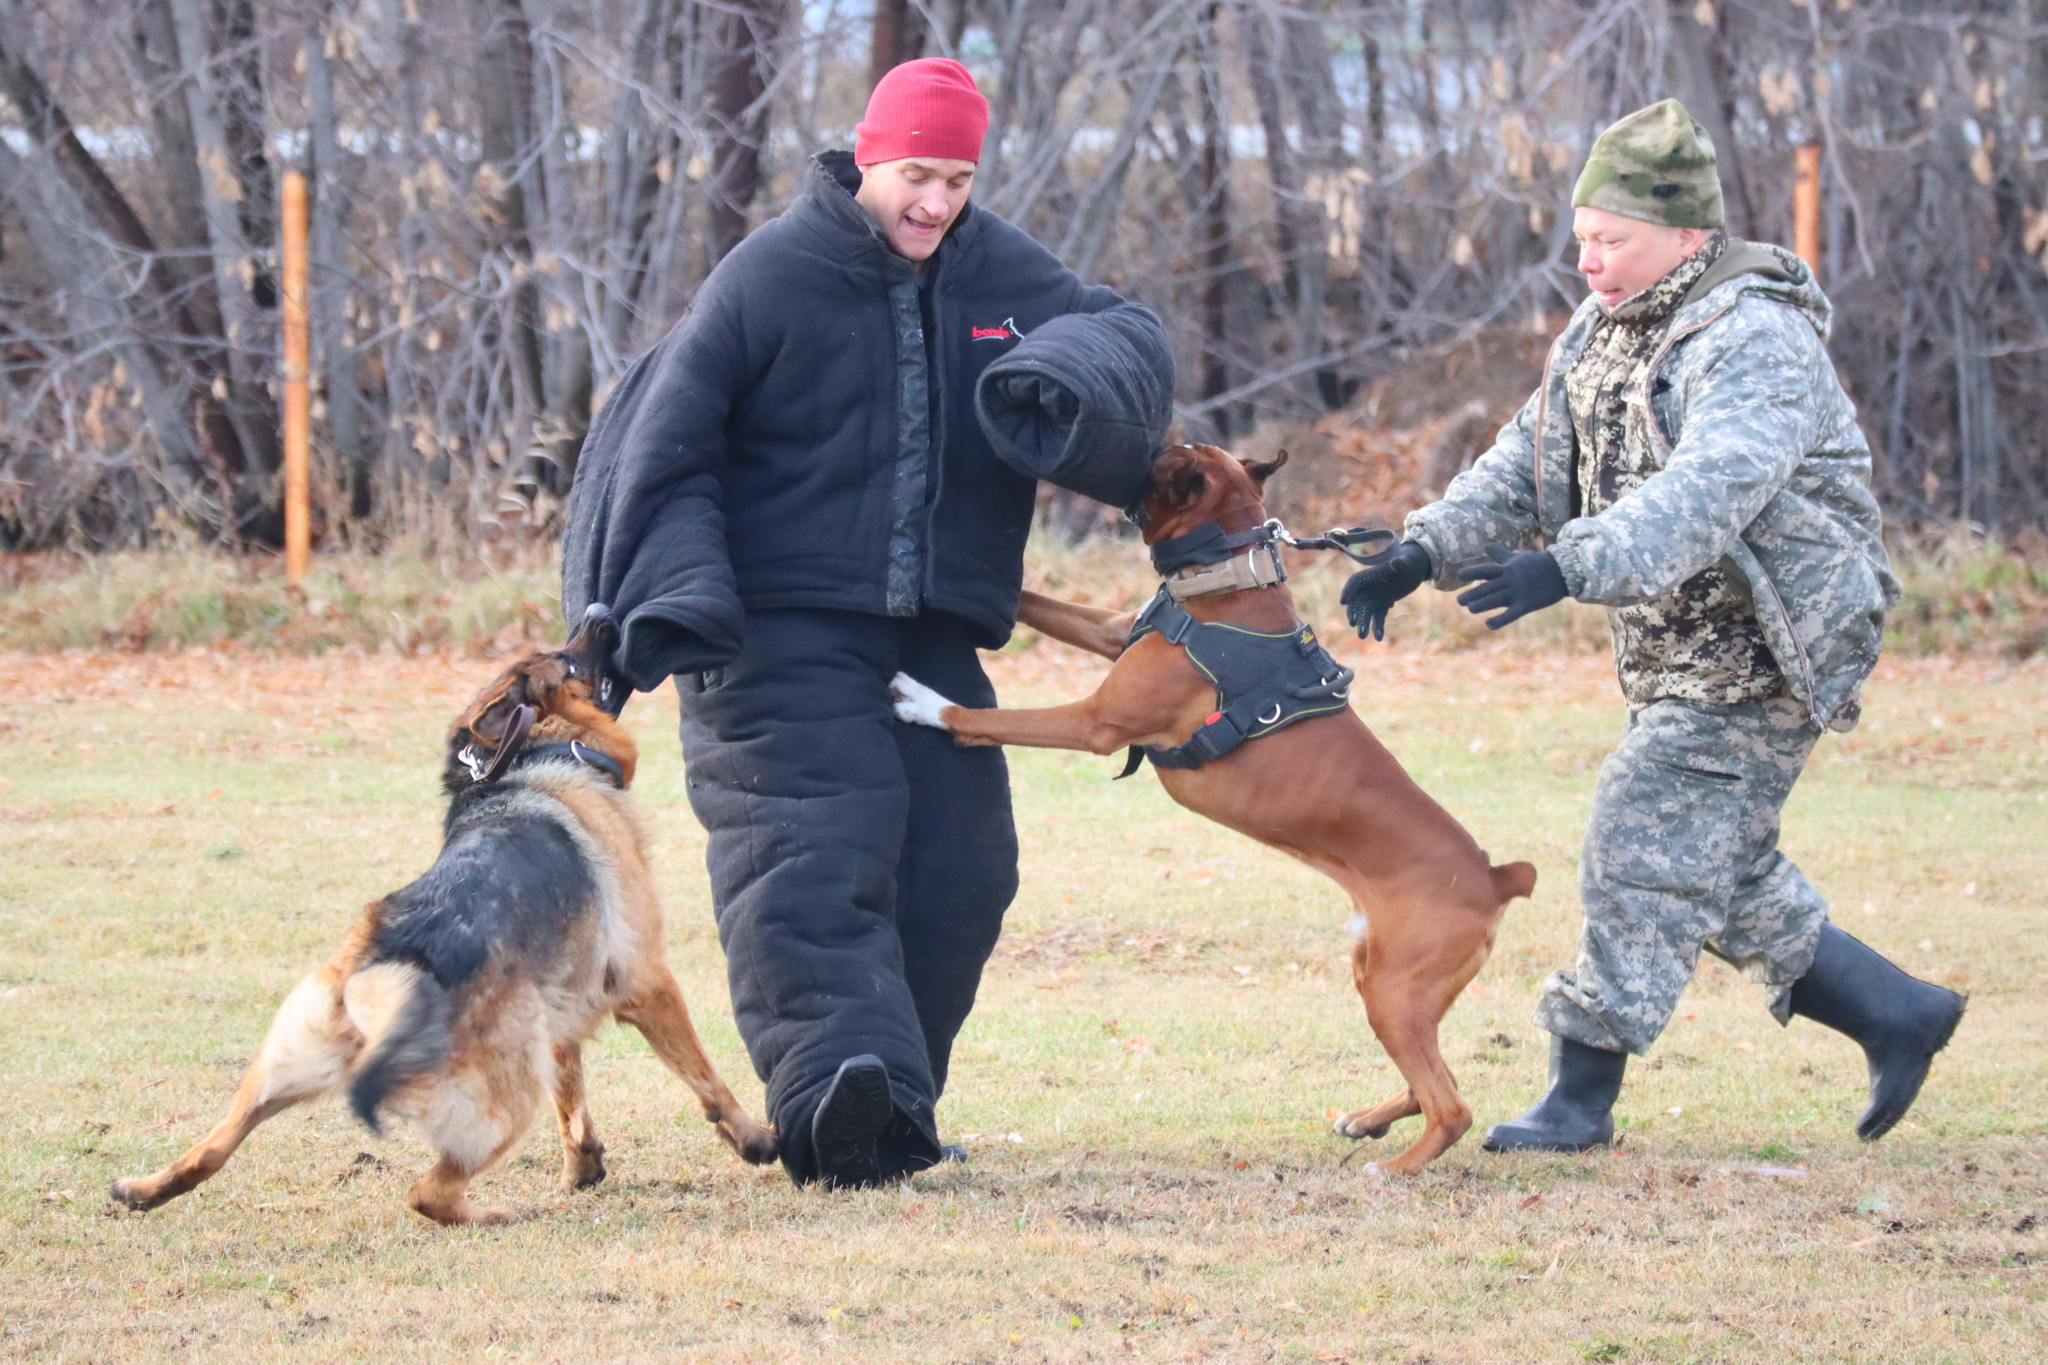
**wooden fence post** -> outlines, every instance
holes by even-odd
[[[1807,143],[1796,148],[1795,175],[1793,191],[1794,250],[1818,276],[1820,271],[1821,229],[1820,177],[1822,150],[1820,143]]]
[[[307,189],[304,176],[296,170],[286,174],[282,187],[282,282],[284,370],[284,500],[286,569],[289,580],[296,585],[306,576],[310,557],[309,456],[310,438],[310,334],[307,305]]]

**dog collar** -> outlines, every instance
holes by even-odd
[[[1244,532],[1228,534],[1218,522],[1207,522],[1182,535],[1162,540],[1152,547],[1150,553],[1155,570],[1163,577],[1169,577],[1186,568],[1221,563],[1232,559],[1238,550],[1247,550],[1248,554],[1273,545],[1276,539],[1277,519],[1272,519]]]
[[[1182,535],[1163,540],[1151,548],[1151,557],[1156,571],[1166,580],[1166,590],[1176,602],[1277,585],[1288,581],[1277,547],[1285,533],[1277,519],[1271,519],[1245,532],[1227,533],[1218,522],[1207,522]]]
[[[572,760],[594,769],[605,776],[616,786],[623,789],[626,783],[622,766],[608,755],[574,741],[564,743],[551,743],[531,748],[522,753],[513,766],[521,768],[546,761]]]
[[[1333,529],[1318,537],[1295,537],[1278,518],[1271,518],[1250,530],[1228,534],[1218,522],[1203,523],[1188,533],[1159,542],[1151,551],[1154,568],[1165,580],[1165,588],[1175,603],[1286,583],[1287,575],[1278,548],[1283,545],[1300,550],[1335,550],[1362,565],[1373,566],[1391,557],[1396,534],[1389,530],[1364,528]],[[1387,547],[1366,555],[1352,547],[1377,543]]]
[[[1287,577],[1276,550],[1269,545],[1264,556],[1254,549],[1221,564],[1185,568],[1165,580],[1164,587],[1174,601],[1179,602],[1282,584]]]
[[[474,745],[465,746],[456,757],[468,769],[472,782],[478,785],[490,785],[515,768],[547,761],[571,760],[597,770],[623,791],[626,783],[623,767],[608,755],[575,741],[550,743],[528,749],[524,745],[535,719],[534,709],[522,706],[516,710],[496,751],[488,758],[478,753]]]

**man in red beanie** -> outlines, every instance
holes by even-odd
[[[947,59],[919,59],[894,68],[876,85],[864,120],[856,126],[855,162],[863,178],[854,198],[879,224],[892,249],[917,265],[919,276],[967,202],[988,123],[988,105],[963,65]]]
[[[1001,647],[1013,627],[1038,474],[1125,505],[1136,503],[1171,414],[1172,362],[1158,318],[1106,289],[1087,287],[1029,236],[969,201],[989,106],[959,63],[928,58],[898,66],[876,86],[854,151],[815,156],[799,198],[718,264],[670,335],[628,372],[602,411],[579,460],[564,551],[564,609],[605,602],[622,626],[608,705],[675,677],[690,801],[709,834],[708,865],[738,1026],[760,1075],[790,1177],[835,1186],[876,1185],[943,1159],[933,1107],[1017,882],[1017,846],[1001,749],[956,747],[944,733],[894,720],[888,682],[901,669],[970,706],[995,703],[976,649]]]

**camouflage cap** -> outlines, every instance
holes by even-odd
[[[1724,225],[1723,203],[1712,138],[1677,99],[1668,99],[1630,114],[1609,127],[1595,142],[1570,200],[1573,207],[1592,207],[1636,219],[1675,227],[1718,228]]]

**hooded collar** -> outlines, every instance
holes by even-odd
[[[863,179],[850,151],[830,150],[812,155],[800,195],[793,207],[833,256],[849,264],[869,257],[891,285],[916,279],[915,265],[895,252],[881,228],[855,198]],[[964,206],[934,256],[934,264],[939,266],[970,247],[979,230],[979,214],[971,201]]]
[[[1738,294],[1754,292],[1801,311],[1823,341],[1830,337],[1833,307],[1804,260],[1781,246],[1730,238],[1725,252],[1689,290],[1676,318],[1688,321],[1695,311],[1716,312]]]

